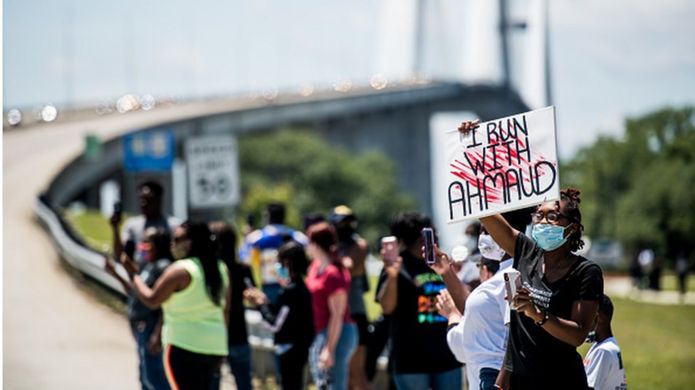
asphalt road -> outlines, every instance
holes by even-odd
[[[86,133],[96,133],[106,140],[129,129],[155,123],[163,118],[180,117],[187,108],[174,107],[158,111],[116,115],[75,123],[58,123],[17,129],[3,132],[3,338],[3,384],[5,389],[138,389],[135,346],[126,318],[97,301],[79,286],[61,265],[50,238],[34,220],[32,208],[36,196],[60,170],[65,164],[81,153]]]

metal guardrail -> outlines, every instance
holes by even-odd
[[[126,294],[119,282],[104,270],[104,258],[105,254],[90,248],[79,238],[75,234],[72,230],[57,212],[50,206],[43,195],[36,199],[34,206],[34,211],[36,216],[43,226],[51,236],[57,251],[70,265],[96,280],[103,285],[114,291],[119,293],[125,297]],[[119,264],[117,270],[123,277],[127,278],[127,273]]]

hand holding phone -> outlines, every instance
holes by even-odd
[[[520,272],[516,270],[512,269],[504,273],[505,289],[506,287],[507,299],[512,310],[517,310],[513,303],[513,299],[516,294],[518,289],[521,288],[521,279]]]
[[[386,236],[381,239],[381,244],[384,261],[388,264],[391,264],[397,260],[398,254],[398,247],[397,238],[394,236]]]
[[[118,225],[120,222],[122,218],[122,204],[120,201],[116,201],[113,205],[113,213],[110,219],[110,223],[114,226]]]
[[[421,230],[423,236],[424,244],[424,254],[425,260],[427,265],[430,266],[434,265],[436,261],[435,256],[434,244],[435,246],[434,237],[434,230],[430,227],[426,227]]]

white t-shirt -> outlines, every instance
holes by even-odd
[[[462,321],[447,333],[447,342],[450,349],[458,361],[465,363],[470,389],[479,389],[479,373],[482,368],[491,368],[499,370],[502,366],[505,353],[508,330],[506,324],[509,319],[507,302],[505,298],[506,293],[503,275],[511,267],[513,260],[509,259],[500,263],[500,269],[493,277],[482,283],[468,296]]]
[[[598,390],[623,390],[627,389],[625,373],[620,349],[615,338],[611,337],[592,345],[585,358],[584,363],[589,387]]]

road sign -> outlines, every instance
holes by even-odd
[[[129,134],[123,136],[123,158],[125,167],[127,171],[135,172],[144,171],[170,171],[175,155],[175,141],[173,131],[166,129],[160,129],[158,130],[151,130]]]
[[[217,135],[191,138],[186,141],[186,160],[188,169],[189,202],[191,207],[196,208],[231,206],[238,204],[240,197],[240,188],[237,145],[235,137],[228,135]]]

